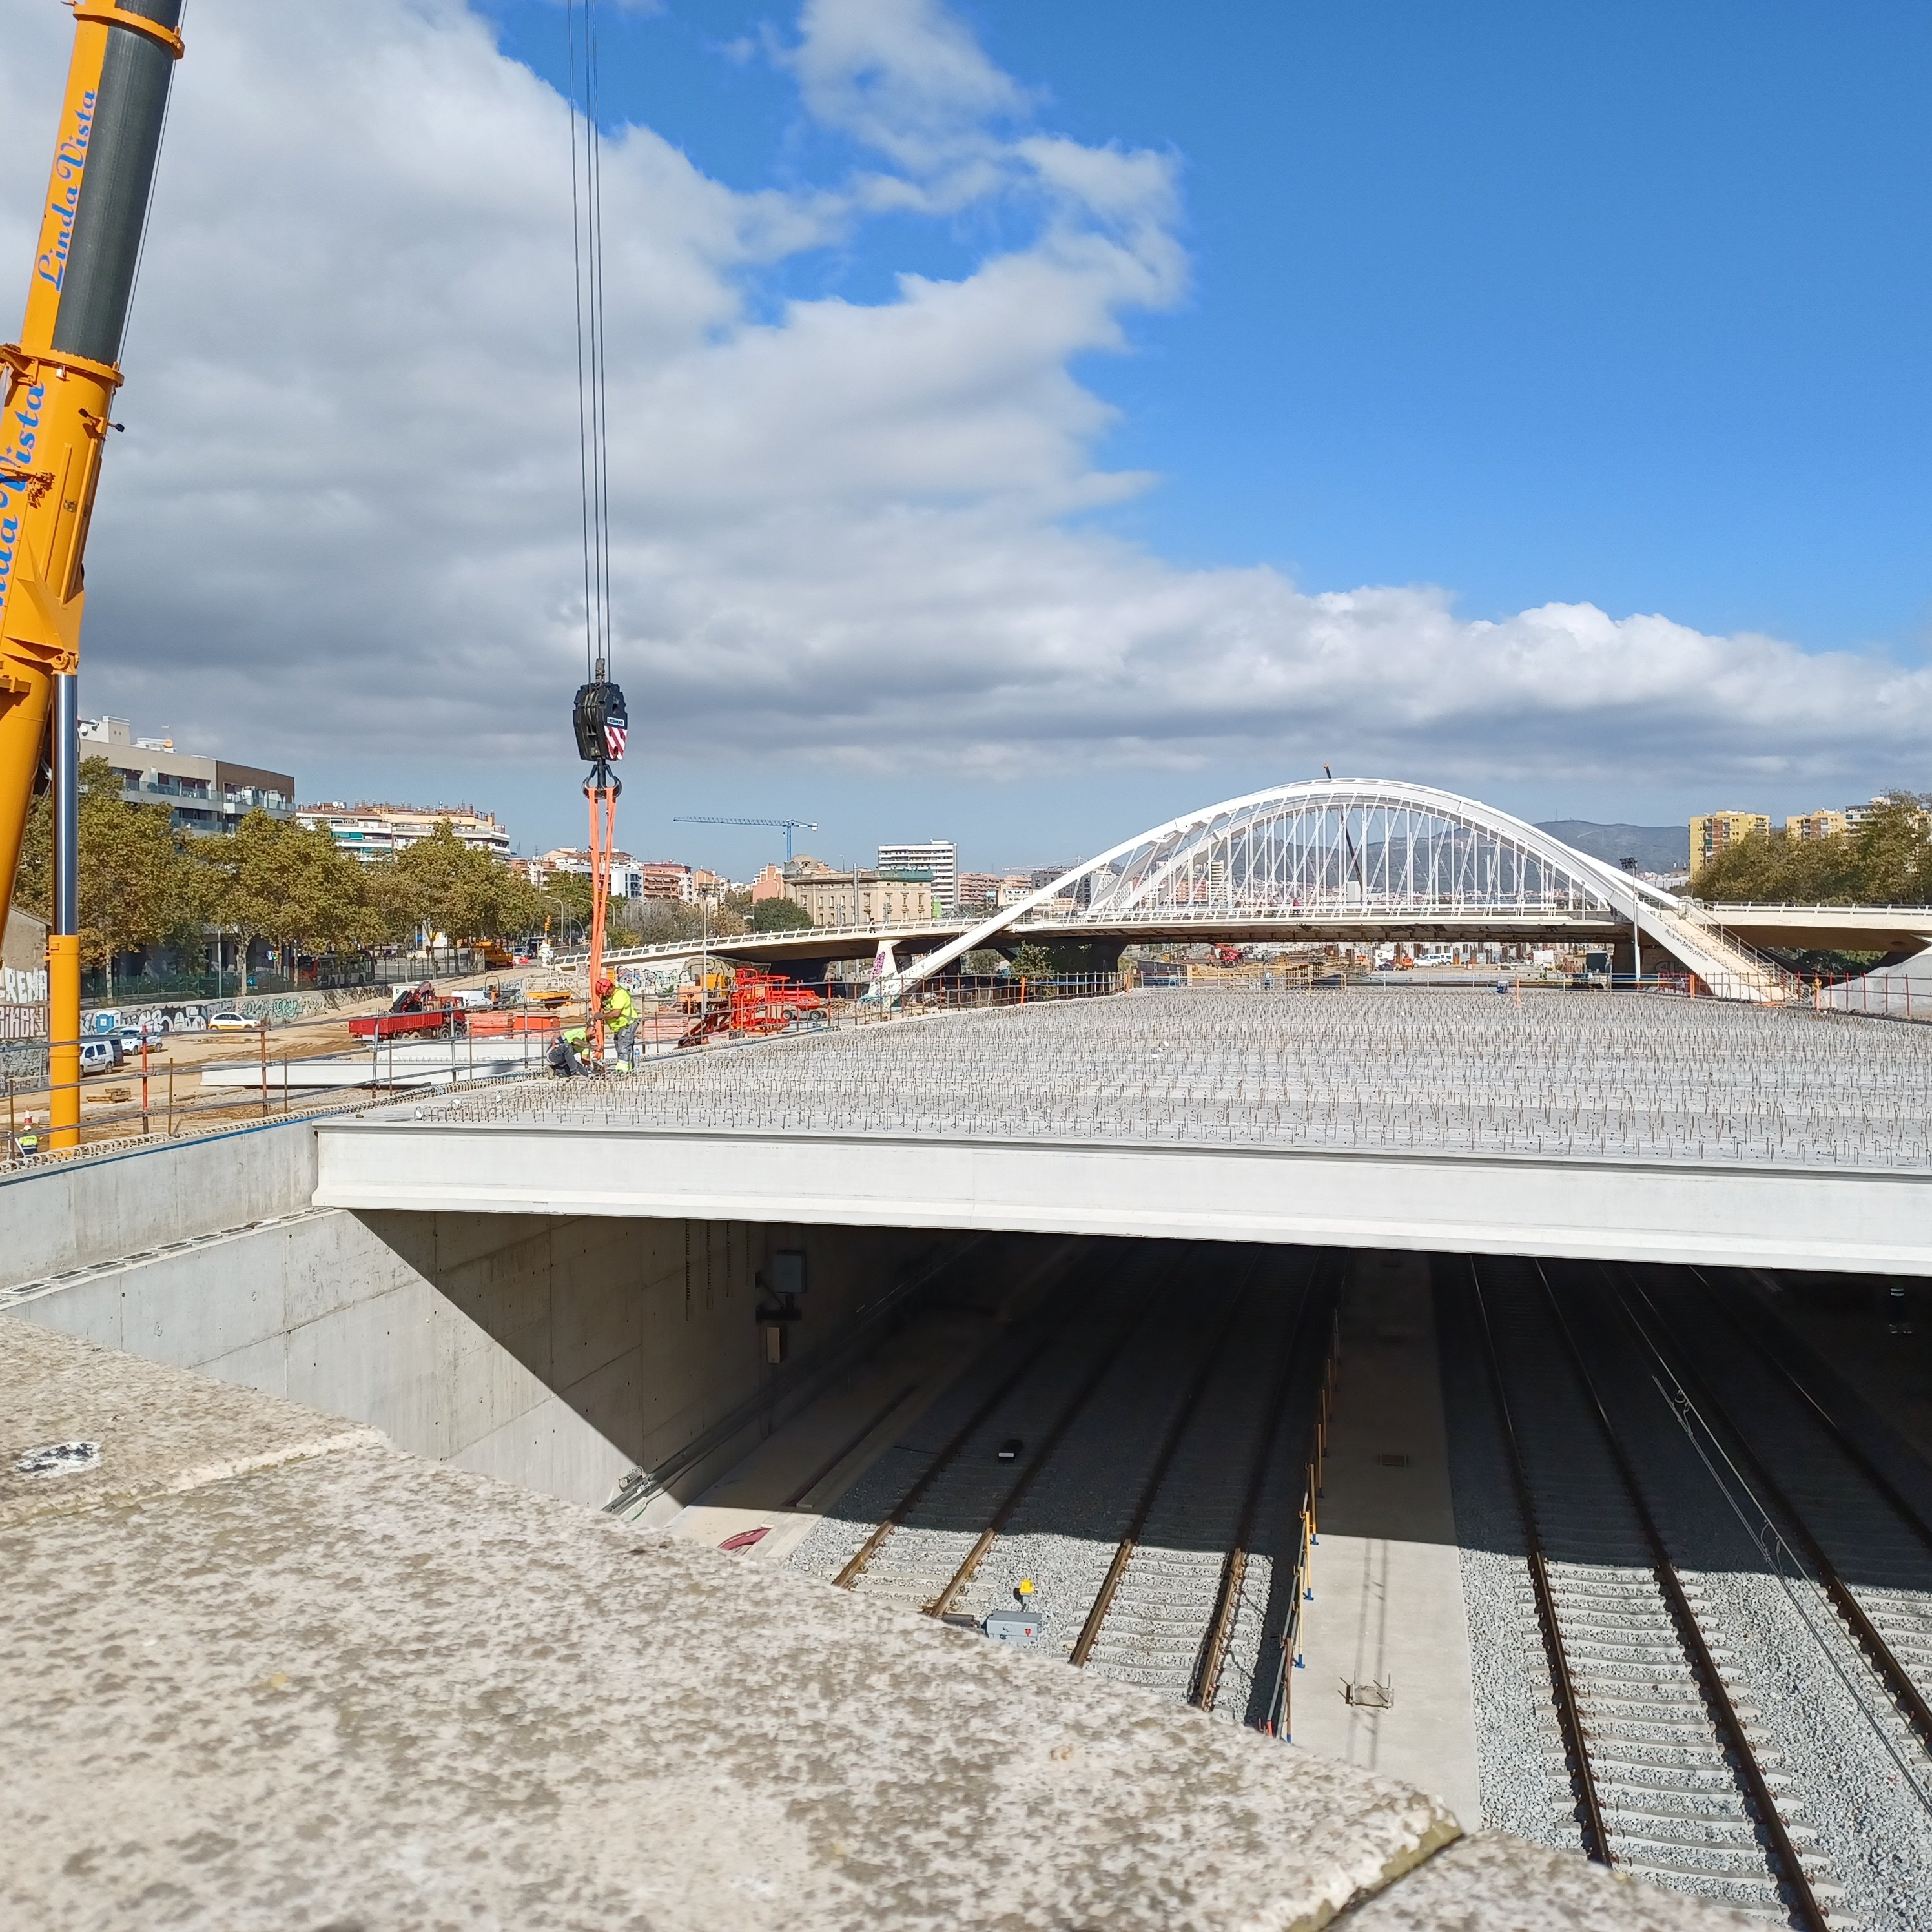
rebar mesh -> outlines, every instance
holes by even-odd
[[[1922,1170],[1932,1166],[1932,1030],[1858,1018],[1702,1001],[1550,992],[1516,999],[1484,992],[1401,990],[1292,994],[1162,991],[884,1024],[648,1060],[632,1076],[511,1084],[416,1109],[434,1119],[743,1131],[1502,1153],[1674,1162],[1702,1160]]]

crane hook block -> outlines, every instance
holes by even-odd
[[[620,688],[614,682],[601,680],[579,687],[574,705],[574,723],[578,755],[587,762],[602,764],[622,759],[628,728],[626,703]]]

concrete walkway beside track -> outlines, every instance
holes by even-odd
[[[1304,1605],[1300,1668],[1292,1672],[1294,1742],[1315,1752],[1411,1782],[1435,1794],[1462,1818],[1480,1816],[1478,1745],[1472,1714],[1471,1668],[1426,1261],[1418,1256],[1371,1252],[1355,1256],[1352,1282],[1342,1300],[1341,1366],[1312,1565],[1314,1602]]]
[[[1749,1922],[1591,1871],[1578,1860],[1496,1836],[1467,1840],[1442,1804],[1389,1780],[1003,1650],[974,1635],[393,1449],[380,1436],[280,1401],[19,1323],[0,1324],[0,1610],[10,1632],[0,1794],[14,1829],[0,1882],[0,1920],[36,1932],[193,1924],[208,1931],[457,1925],[724,1932],[902,1927],[1312,1929],[1349,1910],[1372,1932],[1421,1926],[1648,1932]],[[57,1443],[92,1444],[62,1472],[29,1474],[17,1459]]]

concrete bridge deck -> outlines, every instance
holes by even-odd
[[[1399,991],[1319,994],[1146,993],[896,1022],[652,1061],[632,1077],[520,1083],[322,1126],[318,1202],[357,1209],[764,1219],[832,1224],[1144,1235],[1932,1273],[1932,1035],[1878,1020],[1672,999]]]

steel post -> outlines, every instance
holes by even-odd
[[[51,742],[52,758],[52,920],[48,937],[50,1108],[50,1144],[55,1148],[75,1148],[80,1142],[80,964],[78,905],[78,735],[77,677],[68,672],[54,678]]]

